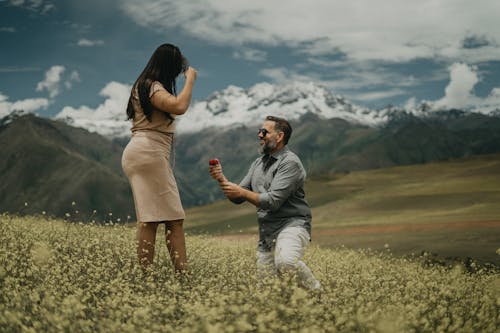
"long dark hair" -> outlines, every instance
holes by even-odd
[[[132,100],[134,91],[137,87],[140,104],[147,119],[151,122],[153,108],[149,96],[151,86],[154,81],[159,81],[169,93],[176,96],[176,77],[187,67],[187,60],[182,54],[178,47],[171,44],[161,44],[155,51],[144,69],[134,84],[130,95],[127,107],[127,120],[135,118],[135,111],[133,107]],[[164,114],[173,121],[173,117],[168,113]]]

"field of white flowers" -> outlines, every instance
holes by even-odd
[[[480,271],[471,275],[461,268],[425,267],[420,262],[395,258],[388,254],[343,249],[331,250],[313,246],[307,250],[305,260],[325,287],[322,295],[311,294],[292,283],[275,279],[263,285],[259,284],[254,274],[255,243],[221,240],[206,236],[187,236],[191,276],[175,277],[166,253],[164,237],[158,237],[156,261],[151,273],[143,273],[136,261],[134,228],[120,226],[101,226],[70,223],[38,217],[16,217],[0,214],[0,332],[394,332],[498,332],[500,325],[500,273]]]

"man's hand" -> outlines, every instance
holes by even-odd
[[[238,185],[228,181],[222,172],[222,168],[221,164],[217,159],[209,160],[209,170],[211,177],[218,181],[221,188],[226,197],[231,200],[235,200],[242,199],[247,201],[251,203],[257,207],[259,206],[259,194],[246,189]]]
[[[215,160],[211,160],[209,166],[209,170],[211,177],[218,181],[220,183],[226,181],[228,181],[227,180],[223,173],[221,164],[220,162],[216,163],[212,162]]]
[[[226,180],[220,183],[221,188],[225,195],[228,199],[236,199],[241,198],[244,196],[243,189],[238,185],[233,183]]]
[[[259,208],[259,193],[253,192],[236,184],[230,182],[226,180],[219,183],[220,186],[226,197],[231,200],[236,200],[241,199],[245,200],[249,202]]]

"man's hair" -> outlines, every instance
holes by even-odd
[[[286,145],[288,142],[291,136],[292,132],[292,128],[290,124],[286,119],[272,116],[267,116],[265,120],[269,121],[273,121],[275,124],[275,130],[280,131],[284,133],[284,144]]]

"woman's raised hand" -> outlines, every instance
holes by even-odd
[[[193,67],[189,66],[188,67],[184,73],[184,75],[186,79],[190,79],[195,80],[197,76],[197,72]]]

